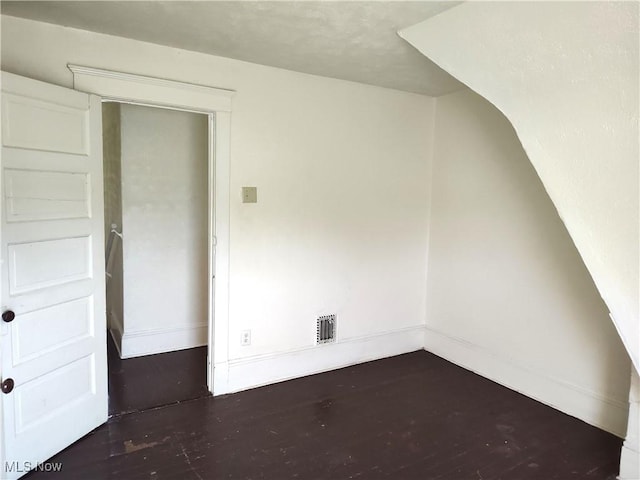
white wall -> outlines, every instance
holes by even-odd
[[[236,90],[232,112],[231,167],[231,281],[228,355],[215,361],[227,367],[228,391],[422,347],[426,307],[427,220],[429,216],[429,167],[433,143],[435,100],[426,97],[319,77],[3,16],[2,21],[2,67],[8,71],[71,87],[71,77],[66,62],[162,77]],[[602,321],[603,305],[594,297],[592,284],[507,123],[489,108],[462,94],[440,100],[439,133],[450,143],[451,153],[440,142],[438,153],[443,159],[466,142],[478,151],[464,150],[461,164],[437,166],[469,170],[486,182],[475,197],[468,198],[468,184],[459,175],[442,185],[435,198],[458,191],[462,196],[432,209],[433,223],[440,231],[431,238],[430,277],[451,279],[456,267],[464,274],[456,279],[470,288],[463,292],[456,282],[449,292],[436,292],[438,282],[429,281],[430,300],[428,345],[435,350],[434,338],[444,341],[452,353],[461,352],[457,362],[490,358],[485,365],[510,368],[502,380],[525,379],[532,395],[560,389],[572,404],[567,407],[612,430],[619,428],[621,415],[620,390],[625,388],[625,380],[612,370],[629,367],[609,326]],[[339,343],[313,348],[315,316],[335,312],[339,317]],[[477,204],[495,209],[490,229],[476,230],[478,217],[468,217],[461,208]],[[437,243],[458,227],[479,241],[472,244],[486,252],[479,256],[458,234],[449,246]],[[496,287],[480,306],[477,288],[490,273],[495,286],[507,288],[507,297]],[[240,187],[258,186],[258,204],[241,204]],[[252,346],[240,347],[240,331],[252,329]],[[454,290],[467,301],[443,303],[433,299],[436,293],[449,301]],[[442,131],[449,101],[451,134]],[[470,263],[464,267],[450,251],[459,250]],[[444,214],[462,217],[454,224],[445,222]],[[479,349],[480,355],[458,346],[466,343]],[[526,271],[516,271],[510,259],[527,267]],[[532,349],[526,334],[541,341]],[[451,307],[458,315],[439,316]]]
[[[124,327],[121,350],[123,358],[193,347],[206,344],[207,331],[208,201],[208,123],[206,115],[125,104],[121,106],[122,215],[124,286]]]
[[[107,323],[119,350],[121,350],[121,339],[123,332],[123,279],[122,256],[122,244],[119,238],[114,237],[111,232],[113,224],[118,232],[122,232],[122,199],[121,176],[121,137],[120,120],[121,112],[119,103],[104,103],[102,109],[103,145],[103,176],[105,197],[104,201],[105,239],[105,248],[113,249],[113,253],[105,252],[112,257],[107,266],[108,271],[106,299]]]
[[[228,368],[229,382],[236,389],[355,362],[421,348],[426,305],[427,174],[430,151],[434,100],[423,96],[298,73],[176,49],[9,17],[2,17],[2,69],[69,87],[73,77],[66,67],[67,62],[179,80],[235,90],[231,130],[231,200],[230,305],[228,358],[215,357],[220,369]],[[314,347],[316,316],[337,312],[339,345]],[[241,204],[241,186],[258,186],[258,204]],[[267,368],[259,368],[266,357],[272,361],[285,352],[296,357],[295,366],[286,359]],[[240,347],[240,331],[252,329],[252,346]]]
[[[508,120],[486,100],[471,91],[464,91],[437,98],[429,258],[427,331],[425,339],[426,349],[597,426],[623,436],[626,428],[630,361],[587,270]]]
[[[104,218],[105,244],[107,243],[112,224],[116,224],[119,230],[122,220],[121,157],[120,103],[103,103],[102,110],[103,146],[103,170],[105,190],[105,214]]]
[[[402,36],[434,62],[497,106],[513,124],[528,155],[566,226],[610,311],[636,368],[640,370],[640,335],[639,226],[640,222],[638,116],[639,107],[639,2],[466,2],[402,32]]]

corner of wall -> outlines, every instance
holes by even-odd
[[[438,97],[432,97],[433,104],[431,110],[430,131],[428,132],[430,148],[427,159],[428,164],[427,179],[427,200],[428,204],[427,209],[427,235],[425,249],[426,249],[425,282],[425,303],[423,319],[425,328],[423,344],[423,349],[425,349],[426,343],[427,328],[429,324],[429,299],[428,295],[430,252],[431,224],[432,212],[433,190],[433,172],[435,160],[436,142],[436,136],[435,134],[437,122]]]
[[[474,372],[617,435],[623,434],[626,426],[626,387],[616,374],[629,364],[615,334],[606,319],[605,308],[541,184],[534,184],[536,177],[519,142],[506,118],[481,97],[468,90],[438,98],[435,116],[435,138],[430,179],[429,246],[424,344],[425,349]],[[539,232],[545,232],[546,243],[530,242]],[[545,342],[550,351],[543,353],[535,346]]]

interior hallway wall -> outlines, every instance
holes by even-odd
[[[119,349],[123,330],[123,280],[122,257],[122,242],[111,233],[113,224],[118,232],[122,232],[122,199],[121,176],[121,153],[120,104],[116,103],[102,103],[103,150],[103,163],[104,199],[105,213],[104,217],[105,245],[108,250],[112,248],[113,252],[107,266],[108,271],[106,301],[108,327],[112,333]]]
[[[126,357],[176,350],[207,344],[208,260],[208,121],[206,115],[125,104],[121,108],[122,206],[124,289],[124,327],[121,354]]]
[[[471,91],[464,91],[437,98],[431,224],[430,233],[426,349],[595,425],[622,436],[626,427],[630,361],[593,281],[508,120],[486,100]]]

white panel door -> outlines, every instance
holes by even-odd
[[[0,189],[1,219],[1,269],[0,372],[2,383],[1,408],[0,477],[10,479],[19,477],[107,420],[107,384],[104,261],[101,106],[99,97],[2,72],[2,145]]]

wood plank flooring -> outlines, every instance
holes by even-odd
[[[122,360],[119,356],[112,338],[108,335],[107,349],[108,353],[109,388],[109,416],[137,412],[182,401],[200,398],[210,395],[206,384],[207,346]]]
[[[51,460],[63,463],[62,473],[30,473],[28,480],[51,478],[89,480],[112,479],[328,479],[358,479],[475,480],[504,479],[522,480],[615,479],[622,440],[465,370],[427,352],[421,351],[221,397],[209,397],[114,418]]]

